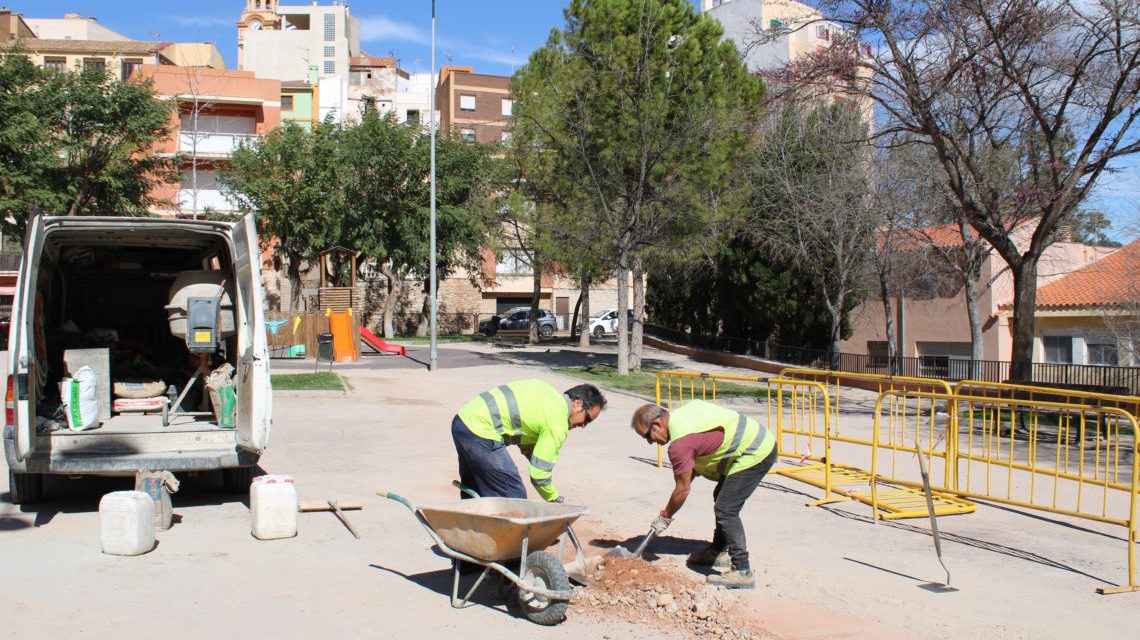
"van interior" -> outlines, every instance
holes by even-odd
[[[49,431],[67,431],[67,417],[61,405],[61,381],[73,374],[65,363],[65,353],[74,350],[105,350],[109,369],[97,374],[109,377],[100,392],[111,396],[112,418],[102,420],[99,432],[218,429],[203,376],[196,379],[169,420],[169,426],[164,426],[161,410],[147,411],[118,402],[120,388],[133,390],[129,398],[149,398],[154,402],[173,402],[199,372],[210,372],[227,363],[236,366],[237,338],[233,330],[228,337],[220,331],[213,353],[191,353],[186,337],[174,334],[167,307],[171,303],[172,285],[181,274],[204,271],[216,272],[218,298],[224,289],[228,300],[236,300],[233,294],[233,271],[227,239],[220,235],[191,230],[172,235],[168,229],[160,237],[148,231],[122,232],[59,229],[46,237],[36,281],[37,309],[32,340],[37,361],[46,361],[46,370],[35,411]]]

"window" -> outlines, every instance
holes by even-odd
[[[335,72],[336,65],[335,61],[325,60],[323,66],[323,72],[326,74],[334,74]]]
[[[884,367],[888,365],[888,354],[889,356],[888,343],[885,341],[868,341],[867,346],[869,361],[869,366],[876,367]]]
[[[509,143],[511,135],[511,132],[507,131],[503,131],[501,135],[501,140],[503,144],[505,144]]]
[[[461,140],[466,143],[472,143],[476,142],[476,135],[474,129],[461,129],[460,134]]]
[[[405,121],[409,124],[419,124],[421,119],[420,112],[419,110],[406,110],[406,119]]]
[[[502,102],[502,107],[501,114],[504,116],[512,116],[513,106],[513,100],[503,99]]]
[[[1048,363],[1072,363],[1072,338],[1069,336],[1043,336],[1042,341],[1044,348],[1044,361]]]
[[[816,37],[825,40],[830,40],[830,34],[829,30],[826,26],[822,25],[816,25]]]
[[[475,111],[476,107],[476,97],[468,95],[460,95],[460,111]]]
[[[292,111],[294,108],[294,96],[290,95],[283,95],[280,100],[281,102],[281,111]]]
[[[336,49],[335,46],[324,46],[323,49],[324,53],[324,57],[328,58],[335,57],[336,53]]]
[[[46,57],[44,60],[44,67],[51,70],[62,71],[66,70],[67,59],[63,57]]]
[[[1119,363],[1117,345],[1113,343],[1090,343],[1088,346],[1088,364],[1092,365],[1111,366],[1117,366]]]
[[[102,58],[85,58],[83,61],[83,69],[86,71],[91,70],[89,71],[105,72],[106,68],[106,61]]]
[[[143,61],[140,59],[124,59],[121,64],[121,80],[126,81],[134,71],[138,70],[142,65]]]
[[[324,34],[324,41],[329,42],[334,41],[336,36],[335,13],[325,13],[323,18]]]

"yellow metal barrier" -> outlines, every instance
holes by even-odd
[[[790,466],[771,471],[824,489],[824,498],[810,504],[821,504],[852,498],[871,506],[875,520],[928,516],[928,509],[913,459],[921,454],[929,465],[935,515],[970,513],[977,507],[967,499],[981,499],[1121,526],[1127,528],[1128,582],[1125,586],[1097,589],[1101,594],[1140,590],[1135,578],[1136,509],[1140,482],[1140,451],[1137,447],[1137,418],[1127,409],[1140,404],[1140,398],[1040,387],[967,381],[954,388],[940,380],[788,368],[777,378],[663,371],[657,377],[657,402],[668,409],[693,397],[717,402],[726,382],[758,384],[756,400],[766,403],[767,426],[776,429],[780,456],[794,460]],[[833,456],[837,445],[841,458],[870,451],[870,471],[838,463]],[[847,391],[849,399],[840,406],[839,387],[855,383],[875,393],[872,410],[866,397]],[[839,433],[839,410],[844,411],[845,433]]]
[[[767,385],[763,389],[767,426],[776,430],[779,456],[792,459],[790,466],[771,471],[824,490],[823,498],[807,503],[812,507],[851,499],[871,504],[870,482],[873,474],[857,467],[836,463],[832,454],[832,442],[872,447],[871,437],[835,436],[835,416],[825,383],[809,380],[697,373],[682,371],[662,371],[657,378],[657,401],[671,411],[674,404],[697,398],[715,402],[718,398],[718,384],[746,382]],[[891,498],[878,501],[877,506],[885,512],[884,518],[926,517],[928,513],[923,495],[909,486],[890,487]],[[940,515],[974,511],[974,504],[949,496],[935,495],[935,512]],[[658,466],[663,466],[663,448],[658,446]],[[898,408],[905,417],[906,411],[900,404]],[[942,474],[949,477],[947,469]]]
[[[954,385],[953,393],[960,396],[1005,397],[1021,397],[1021,399],[1055,401],[1066,402],[1096,406],[1116,407],[1127,411],[1135,416],[1140,415],[1140,397],[1134,396],[1072,390],[1060,388],[969,380],[963,380]]]
[[[1128,585],[1097,590],[1104,594],[1140,590],[1135,580],[1136,507],[1138,484],[1136,417],[1121,408],[1006,397],[956,395],[888,389],[880,395],[875,408],[871,472],[876,481],[881,475],[884,455],[894,456],[907,448],[897,446],[898,437],[908,438],[906,428],[897,429],[890,406],[902,402],[945,402],[948,410],[944,432],[947,447],[931,448],[918,437],[910,451],[931,457],[944,456],[950,473],[948,482],[937,489],[960,497],[981,499],[1122,526],[1128,530]],[[872,484],[872,511],[878,518],[880,496],[876,482]],[[891,483],[917,484],[893,477]],[[884,408],[889,418],[883,425]]]

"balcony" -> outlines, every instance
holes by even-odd
[[[233,212],[239,209],[228,199],[225,191],[214,189],[206,189],[200,188],[197,192],[197,199],[195,208],[194,190],[190,189],[179,189],[178,208],[187,213],[202,212],[207,209],[219,212]]]
[[[251,142],[259,136],[255,134],[247,133],[226,133],[183,131],[179,135],[179,152],[186,154],[195,153],[195,143],[197,157],[210,157],[221,158],[228,157],[243,144]]]

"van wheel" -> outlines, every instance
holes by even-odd
[[[600,339],[604,336],[604,332],[603,328],[599,326],[593,330],[592,334],[595,339]]]
[[[223,489],[226,494],[244,494],[248,493],[253,474],[254,467],[223,468]]]
[[[9,472],[9,493],[11,502],[16,505],[29,504],[41,501],[43,492],[43,479],[42,474],[30,474]]]

